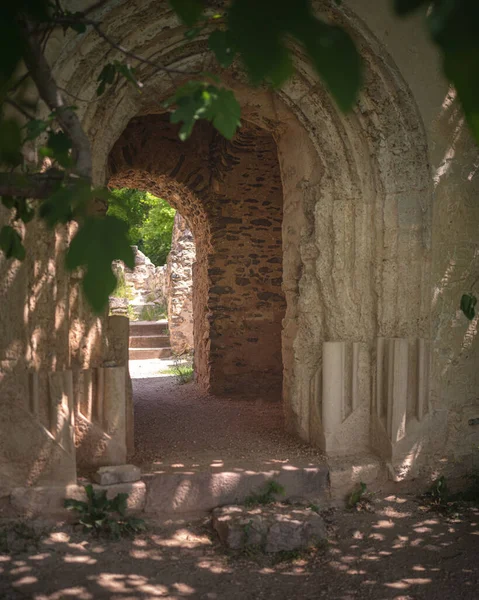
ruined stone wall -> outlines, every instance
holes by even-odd
[[[142,319],[147,309],[166,309],[167,302],[166,291],[166,266],[155,266],[148,257],[141,252],[137,246],[132,246],[135,258],[135,267],[132,271],[120,261],[115,261],[113,265],[114,272],[123,284],[125,289],[121,288],[121,294],[119,298],[117,289],[110,298],[110,313],[129,316],[128,307],[134,312],[133,318]]]
[[[177,354],[192,350],[194,346],[193,290],[193,268],[196,258],[195,242],[191,231],[186,220],[180,214],[176,213],[173,227],[171,249],[167,259],[165,279],[166,283],[166,294],[168,310],[168,323],[171,349]]]
[[[277,399],[282,380],[281,323],[286,308],[282,289],[282,191],[276,147],[272,136],[259,127],[245,122],[235,139],[230,142],[225,140],[207,124],[199,123],[188,142],[181,143],[177,138],[177,127],[170,124],[165,116],[152,115],[132,120],[112,150],[110,162],[111,185],[145,189],[164,198],[190,222],[197,246],[197,262],[205,271],[194,279],[194,285],[205,289],[202,297],[195,291],[195,306],[201,307],[201,315],[195,322],[195,336],[205,352],[194,352],[199,381],[207,381],[207,388],[216,393],[245,393],[268,389]],[[161,185],[165,174],[188,187],[195,197],[177,198]],[[202,320],[207,320],[208,339],[196,334],[203,327]],[[208,375],[204,378],[204,369],[208,369]]]

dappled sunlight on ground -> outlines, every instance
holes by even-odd
[[[254,549],[239,555],[225,552],[220,546],[206,519],[193,522],[181,520],[161,524],[150,522],[148,532],[134,539],[110,541],[86,537],[67,524],[55,526],[55,530],[29,540],[24,547],[0,555],[0,596],[3,600],[25,598],[45,600],[109,598],[113,600],[167,598],[173,599],[190,598],[226,600],[261,599],[307,599],[348,600],[352,599],[441,600],[448,598],[477,599],[479,544],[479,511],[469,507],[450,517],[429,511],[412,497],[389,496],[373,502],[372,511],[350,511],[328,510],[324,514],[329,530],[330,544],[310,552],[266,557]]]

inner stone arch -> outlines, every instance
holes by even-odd
[[[197,256],[193,274],[193,302],[196,381],[205,389],[215,394],[255,394],[267,392],[271,399],[280,400],[283,374],[281,346],[281,331],[285,308],[285,298],[282,289],[282,186],[275,142],[270,133],[246,121],[235,139],[229,142],[223,138],[207,123],[199,123],[188,141],[183,143],[178,140],[178,127],[169,123],[167,115],[150,114],[132,119],[111,150],[109,161],[109,186],[132,187],[148,191],[167,200],[188,221],[195,239]]]

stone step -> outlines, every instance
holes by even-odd
[[[130,336],[157,335],[166,334],[168,330],[168,320],[162,320],[160,321],[136,321],[130,322]]]
[[[144,474],[142,478],[146,485],[146,512],[161,515],[202,512],[209,511],[219,506],[242,503],[254,493],[261,493],[269,480],[274,480],[284,487],[284,495],[277,495],[278,501],[294,501],[300,499],[322,507],[329,505],[330,499],[328,477],[328,468],[326,464],[310,465],[302,465],[284,464],[279,466],[269,461],[263,464],[232,467],[179,468],[167,467],[159,469],[156,473]]]
[[[129,360],[140,360],[161,358],[163,359],[172,358],[172,352],[170,347],[162,347],[160,348],[129,348]]]
[[[169,335],[165,334],[161,334],[159,335],[140,335],[130,336],[129,341],[129,348],[162,348],[169,347],[170,343]]]

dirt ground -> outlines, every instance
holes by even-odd
[[[209,520],[156,524],[150,521],[148,532],[136,538],[117,541],[100,540],[86,536],[69,525],[59,523],[50,531],[43,523],[0,525],[0,599],[5,600],[29,599],[40,600],[78,599],[141,600],[160,598],[170,599],[239,600],[251,599],[286,600],[324,598],[328,600],[380,600],[384,599],[407,600],[471,600],[479,598],[479,511],[470,507],[451,517],[429,511],[413,497],[388,496],[375,501],[373,512],[337,510],[324,513],[329,529],[329,544],[306,555],[268,556],[253,552],[249,555],[233,555],[223,550],[209,525]],[[10,533],[14,526],[18,533]]]
[[[233,461],[267,461],[306,460],[316,464],[324,459],[317,449],[307,446],[285,432],[282,406],[278,396],[253,398],[235,397],[219,398],[202,393],[194,383],[178,385],[175,376],[157,376],[165,367],[162,361],[130,361],[130,367],[132,376],[135,417],[135,454],[132,461],[147,471],[149,465],[197,464],[201,466],[214,462],[227,464]]]
[[[162,523],[147,519],[148,530],[139,536],[115,541],[90,537],[68,523],[0,521],[0,600],[32,599],[37,600],[152,600],[156,598],[214,600],[357,600],[478,600],[479,593],[479,509],[464,505],[456,515],[433,512],[413,495],[389,495],[385,492],[372,499],[372,510],[328,510],[322,513],[328,526],[328,543],[309,552],[266,556],[257,550],[235,555],[225,550],[211,528],[209,517]],[[319,453],[284,433],[281,405],[276,398],[238,399],[219,399],[203,395],[192,385],[179,386],[172,376],[157,377],[162,366],[154,361],[139,361],[133,370],[134,384],[137,452],[133,462],[147,468],[149,464],[205,464],[209,461],[264,459],[285,461],[300,457],[315,463],[323,459]]]

